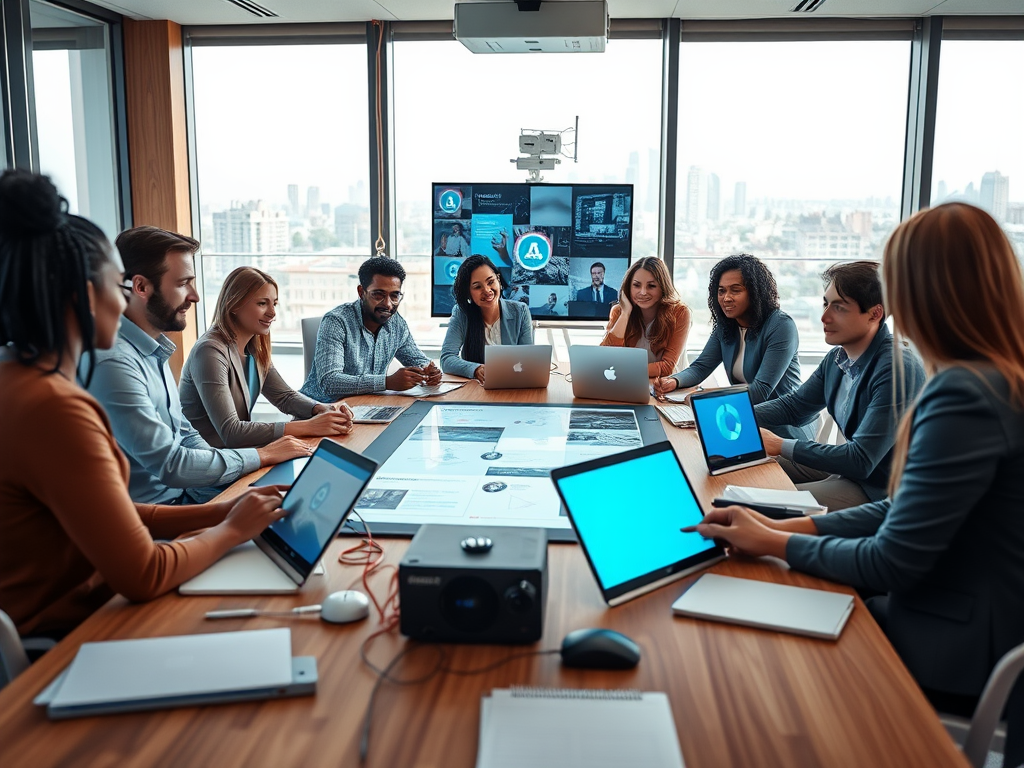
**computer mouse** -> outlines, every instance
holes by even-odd
[[[575,630],[567,634],[562,643],[561,652],[563,666],[585,668],[608,669],[627,669],[635,667],[640,659],[640,647],[632,640],[626,636],[613,630],[601,628]]]
[[[322,602],[320,615],[323,620],[334,623],[346,623],[365,619],[369,614],[370,601],[366,595],[354,590],[346,590],[329,594]]]

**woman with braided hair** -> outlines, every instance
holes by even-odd
[[[22,171],[8,171],[0,175],[0,346],[0,431],[4,436],[0,470],[0,608],[10,615],[21,634],[61,637],[116,593],[138,601],[156,597],[203,571],[231,548],[250,539],[281,516],[279,488],[257,489],[234,501],[175,507],[133,504],[127,489],[129,467],[114,438],[105,411],[81,385],[91,378],[91,362],[82,363],[84,354],[112,347],[126,303],[122,259],[103,233],[88,220],[67,213],[67,204],[48,178]],[[203,528],[208,529],[186,541],[156,542]]]

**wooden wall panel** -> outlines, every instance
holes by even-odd
[[[183,51],[181,26],[169,21],[136,21],[126,19],[124,25],[124,47],[128,138],[134,225],[150,225],[187,235],[192,235],[185,105]],[[179,348],[169,362],[175,375],[179,376],[185,357],[196,341],[197,316],[193,306],[185,332],[168,334]]]

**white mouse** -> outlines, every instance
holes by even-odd
[[[369,614],[370,601],[366,595],[353,589],[331,593],[321,603],[321,618],[326,621],[334,623],[346,623],[365,619]]]

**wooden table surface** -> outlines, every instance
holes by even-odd
[[[639,667],[625,672],[562,669],[557,654],[517,659],[486,673],[470,676],[441,673],[418,685],[383,684],[377,694],[368,767],[469,768],[475,764],[481,697],[494,688],[522,685],[589,688],[635,688],[668,693],[685,762],[689,768],[728,766],[967,766],[965,761],[860,599],[839,641],[831,642],[672,616],[670,606],[690,580],[679,581],[612,610],[605,605],[578,545],[549,545],[549,592],[543,640],[525,650],[558,648],[565,633],[583,627],[611,627],[632,637],[643,649]],[[185,597],[173,593],[143,605],[114,598],[0,694],[0,762],[5,766],[358,766],[360,730],[375,676],[359,659],[358,645],[378,627],[376,617],[353,625],[331,625],[312,617],[291,621],[293,654],[317,657],[319,680],[317,696],[52,722],[30,700],[72,659],[81,642],[276,627],[283,622],[270,617],[204,622],[204,611],[254,606],[277,610],[320,601],[327,593],[353,586],[362,569],[337,563],[337,554],[355,541],[344,537],[331,546],[326,577],[314,577],[300,596]],[[704,505],[727,483],[792,488],[777,464],[768,464],[716,478],[708,477],[694,432],[664,425]],[[792,572],[779,561],[735,560],[715,565],[713,572],[844,592],[848,588]],[[474,381],[439,400],[572,403],[570,387],[557,375],[547,390],[485,392]],[[468,670],[495,662],[524,647],[443,645],[449,667]],[[424,645],[409,653],[392,674],[412,679],[437,664],[438,646]],[[396,632],[374,640],[368,655],[379,666],[384,666],[409,642]],[[368,445],[383,427],[360,424],[342,443],[358,451]],[[637,479],[636,505],[672,502],[659,497],[656,479]],[[384,539],[387,563],[398,564],[408,540]],[[408,404],[408,398],[356,397],[349,401]],[[371,577],[375,593],[384,594],[390,574]],[[641,547],[624,520],[623,545]],[[250,478],[237,482],[227,493],[240,493]]]

